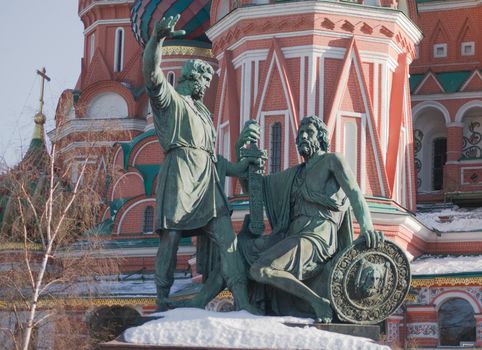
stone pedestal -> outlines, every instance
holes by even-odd
[[[360,337],[368,338],[373,340],[377,342],[380,340],[380,327],[377,325],[367,325],[345,324],[310,324],[310,325],[295,323],[289,323],[285,325],[296,327],[314,327],[321,330],[342,334]]]

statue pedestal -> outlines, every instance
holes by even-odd
[[[286,325],[294,327],[313,327],[322,330],[331,332],[336,333],[371,339],[377,342],[380,340],[380,327],[377,325],[367,325],[345,324],[308,324],[310,325],[295,323],[285,323]]]

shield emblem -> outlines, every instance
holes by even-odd
[[[375,324],[384,320],[401,305],[409,291],[411,279],[409,262],[403,250],[394,243],[386,240],[383,245],[376,248],[368,248],[363,240],[356,240],[353,246],[347,248],[335,257],[329,275],[328,296],[337,315],[340,320],[356,324]]]

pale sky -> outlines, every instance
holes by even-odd
[[[0,0],[0,116],[2,123],[0,130],[0,160],[3,156],[9,166],[16,165],[28,147],[34,127],[33,118],[39,107],[40,78],[35,71],[44,66],[51,81],[46,84],[44,113],[47,117],[46,132],[54,128],[54,115],[59,96],[64,89],[74,88],[80,73],[81,61],[83,53],[83,25],[77,13],[78,0]]]

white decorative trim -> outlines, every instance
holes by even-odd
[[[132,161],[132,166],[135,166],[137,158],[140,154],[143,149],[148,146],[152,144],[159,144],[159,142],[156,137],[156,140],[152,140],[152,141],[146,143],[141,147],[139,149],[135,155]]]
[[[239,68],[242,64],[246,62],[255,61],[266,60],[269,50],[267,49],[259,49],[255,50],[248,50],[243,52],[231,61],[235,69]]]
[[[414,95],[418,94],[421,89],[427,80],[431,77],[432,77],[435,82],[442,92],[445,92],[445,90],[438,80],[432,72],[429,72],[420,83],[416,89],[413,94]]]
[[[458,298],[462,299],[466,301],[471,305],[473,309],[475,314],[481,313],[482,309],[480,303],[475,300],[472,295],[463,290],[458,291],[452,290],[451,291],[445,292],[435,297],[432,302],[435,306],[436,310],[438,311],[445,301],[450,300],[448,299]]]
[[[316,81],[317,57],[315,53],[311,52],[308,56],[308,66],[307,73],[308,71],[307,91],[306,95],[307,99],[306,103],[307,109],[306,111],[307,115],[311,115],[315,114],[316,96],[316,87],[315,85]]]
[[[426,101],[416,105],[416,106],[412,108],[412,119],[414,124],[418,117],[419,117],[419,113],[424,109],[429,108],[434,108],[440,111],[442,114],[444,118],[446,125],[450,124],[451,122],[450,114],[446,107],[442,104],[438,102],[434,101]]]
[[[218,139],[219,137],[219,133],[222,126],[221,122],[224,105],[224,99],[226,87],[227,73],[225,68],[225,74],[224,72],[223,79],[221,89],[220,103],[219,108],[219,114],[217,120],[217,124],[216,128],[218,135]],[[217,145],[217,150],[219,150],[219,144],[215,144]]]
[[[412,93],[411,99],[413,102],[426,101],[442,101],[456,99],[467,99],[482,98],[482,92],[477,91],[475,92],[465,92],[447,93],[443,93],[427,95],[413,95]]]
[[[206,33],[211,41],[214,41],[227,30],[243,20],[251,20],[265,17],[294,16],[304,14],[322,13],[356,17],[361,17],[381,21],[387,21],[399,25],[407,34],[413,42],[418,43],[422,38],[421,32],[417,26],[400,11],[388,8],[380,7],[363,7],[363,15],[361,15],[359,6],[346,3],[341,3],[325,1],[307,1],[290,3],[276,4],[260,6],[244,7],[238,8],[213,25]]]
[[[390,77],[388,64],[385,62],[381,62],[381,95],[380,128],[380,144],[382,152],[384,161],[386,161],[386,157],[388,145],[388,131],[390,118],[389,117],[389,111],[390,95],[391,87],[389,83],[389,79]]]
[[[437,44],[434,44],[433,47],[433,57],[436,58],[443,58],[447,57],[447,43],[441,43]]]
[[[98,132],[120,130],[130,130],[144,132],[146,121],[141,119],[127,118],[97,119],[78,118],[78,119],[68,120],[60,126],[48,132],[47,134],[51,141],[55,142],[73,133],[90,132]]]
[[[281,65],[277,56],[276,51],[274,51],[269,67],[268,71],[266,75],[266,80],[263,89],[259,104],[258,111],[256,111],[256,118],[259,123],[261,116],[261,112],[263,104],[267,91],[269,78],[270,78],[272,73],[274,64],[276,64],[280,73],[281,73]],[[295,127],[294,120],[294,112],[291,105],[289,101],[287,88],[285,80],[280,75],[280,79],[282,84],[285,100],[288,107],[290,119],[290,123],[285,125],[286,130],[288,130],[290,124],[294,139],[295,140],[297,131]],[[285,147],[289,147],[289,138],[286,138],[286,143]],[[299,154],[297,156],[298,162],[301,162],[301,158]]]
[[[319,77],[318,75],[319,83],[319,88],[318,86],[319,92],[319,108],[318,115],[321,120],[324,120],[324,92],[325,94],[324,87],[325,67],[325,57],[321,56],[319,56],[320,61],[319,66]]]
[[[458,0],[454,1],[441,1],[422,3],[417,4],[418,12],[446,11],[450,10],[476,7],[482,4],[482,0]]]
[[[305,64],[306,56],[301,56],[300,58],[299,56],[300,64],[300,69],[299,82],[300,86],[299,97],[299,119],[306,115],[305,114]],[[286,58],[286,54],[283,52],[285,55]]]
[[[482,74],[478,71],[480,70],[475,70],[462,86],[461,85],[460,91],[466,90],[465,89],[475,76],[478,76],[481,81],[482,79]]]
[[[111,147],[114,145],[115,141],[90,141],[92,142],[84,141],[76,141],[69,143],[69,144],[58,151],[59,154],[63,154],[79,148],[88,148],[86,149],[105,147]]]
[[[111,6],[115,4],[117,5],[120,4],[128,4],[133,3],[136,1],[134,0],[94,0],[96,1],[92,1],[92,3],[87,6],[81,11],[77,14],[81,17],[90,10],[95,7],[104,5]]]
[[[459,108],[456,114],[455,119],[456,122],[462,122],[464,115],[468,110],[475,107],[479,107],[482,108],[482,100],[478,100],[474,101],[471,101],[466,103]]]
[[[144,183],[144,179],[141,174],[131,171],[123,174],[117,180],[114,184],[112,188],[112,191],[110,200],[113,201],[117,186],[119,185],[121,180],[125,177],[129,176],[130,175],[135,175],[139,177],[141,181],[142,185]]]
[[[462,42],[461,45],[461,56],[471,56],[475,55],[475,42],[473,41],[469,42]],[[471,51],[468,53],[465,52],[465,48],[467,47],[470,47]]]
[[[115,29],[114,57],[114,72],[120,72],[123,70],[124,62],[124,54],[125,32],[124,28],[120,27],[119,27]],[[122,40],[119,40],[119,36],[120,38]],[[120,55],[117,54],[120,53]]]
[[[122,216],[119,221],[117,228],[117,235],[120,235],[123,222],[128,212],[134,208],[135,207],[139,205],[147,202],[151,202],[155,204],[155,198],[145,198],[134,203],[127,208],[124,212]],[[140,233],[143,231],[141,230],[138,232]]]
[[[130,25],[130,18],[125,18],[121,19],[115,19],[101,20],[97,20],[84,30],[83,34],[86,35],[96,28],[97,26],[102,25],[122,24],[126,25]]]

